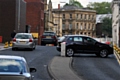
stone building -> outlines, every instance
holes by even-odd
[[[0,0],[0,36],[2,36],[2,41],[3,43],[9,41],[11,41],[11,35],[10,35],[13,30],[16,30],[16,32],[25,32],[25,27],[26,29],[25,25],[26,27],[26,2],[23,0]]]
[[[112,34],[113,38],[113,44],[115,44],[120,47],[120,0],[113,0],[111,5],[112,11],[112,16],[113,14],[112,19],[112,32],[113,36]]]
[[[49,2],[47,6],[48,7],[45,11],[45,31],[54,31],[54,25],[53,18],[54,14],[52,12],[53,8],[52,7],[52,2],[53,1],[49,0]]]
[[[76,6],[71,5],[67,5],[67,6],[62,7],[64,8],[57,9],[53,9],[53,13],[60,15],[62,15],[62,22],[61,20],[62,24],[62,27],[58,29],[61,29],[62,31],[62,33],[61,31],[62,35],[75,34],[79,34],[86,35],[94,37],[96,37],[96,11],[94,10],[85,9],[84,7],[84,9],[76,7]]]

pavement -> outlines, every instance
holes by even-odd
[[[72,57],[59,56],[55,56],[51,61],[48,66],[48,71],[50,75],[53,79],[51,80],[81,80],[83,79],[79,77],[81,76],[78,76],[76,72],[72,69],[71,65],[72,61]],[[2,43],[0,43],[0,50],[4,50],[12,48],[11,47],[5,48],[4,49],[4,44]]]

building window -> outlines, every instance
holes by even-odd
[[[76,24],[76,29],[78,29],[79,23]]]
[[[80,19],[82,19],[83,15],[84,14],[80,14]]]
[[[70,14],[70,19],[72,19],[72,14]]]
[[[81,31],[83,29],[82,25],[84,24],[81,23],[80,27]]]
[[[89,14],[89,18],[90,20],[90,16]]]
[[[62,28],[64,31],[65,27],[65,23],[62,24]]]
[[[84,19],[86,19],[86,15],[85,13]]]
[[[79,14],[76,14],[76,19],[80,18],[79,17]]]
[[[69,30],[73,29],[72,28],[72,23],[70,23],[69,26]]]
[[[86,22],[84,25],[84,29],[86,29]]]
[[[94,15],[92,15],[92,20],[94,20]]]
[[[65,19],[65,14],[63,14],[63,19]]]
[[[90,28],[90,24],[89,22],[88,29],[88,30],[92,29]]]

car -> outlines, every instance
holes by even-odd
[[[0,80],[33,80],[33,75],[30,74],[33,73],[37,71],[35,68],[29,68],[26,61],[24,57],[19,56],[7,55],[0,55]]]
[[[30,50],[34,50],[36,47],[36,39],[34,39],[33,35],[30,33],[17,33],[13,39],[12,42],[12,50],[15,50],[19,48],[29,48]]]
[[[59,40],[58,45],[57,44],[56,48],[60,53],[61,51],[61,43],[64,42],[66,46],[66,51],[65,49],[66,53],[65,51],[65,56],[71,57],[72,56],[76,53],[92,54],[97,54],[95,55],[102,57],[106,57],[110,54],[113,54],[113,47],[110,46],[110,45],[103,43],[100,42],[96,40],[89,36],[83,35],[66,35],[64,36],[62,37],[64,38],[60,38],[63,40]]]
[[[42,36],[41,39],[41,45],[52,44],[54,44],[54,46],[57,46],[58,41],[57,38],[56,33],[51,31],[45,31]]]

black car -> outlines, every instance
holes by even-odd
[[[47,32],[44,32],[41,38],[41,45],[52,44],[54,44],[54,46],[57,46],[58,41],[57,38],[56,33],[49,31],[45,31]]]
[[[57,47],[56,47],[58,51],[61,51],[61,43],[64,42],[66,43],[66,54],[65,55],[70,57],[71,56],[72,56],[76,53],[91,53],[89,54],[93,53],[97,55],[98,56],[102,57],[106,57],[110,54],[113,54],[113,47],[110,46],[110,45],[103,43],[101,43],[97,41],[91,37],[82,35],[68,35],[61,37],[61,40],[59,40]]]

